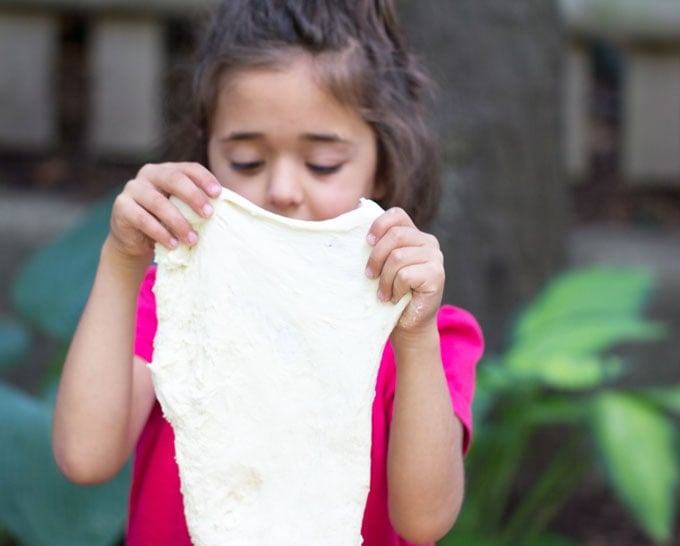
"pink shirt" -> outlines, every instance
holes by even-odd
[[[172,428],[163,416],[159,405],[156,401],[137,444],[130,497],[129,514],[126,544],[130,546],[191,546],[191,541],[185,523],[178,470],[174,455],[174,438]],[[387,491],[386,458],[396,380],[395,360],[389,341],[385,348],[378,373],[376,395],[372,410],[372,435],[370,487],[362,529],[365,546],[406,546],[410,544],[397,535],[390,524],[387,508]],[[483,339],[478,325],[470,313],[449,305],[441,307],[438,317],[442,357],[454,411],[463,424],[465,429],[464,450],[468,449],[472,433],[471,408],[475,379],[475,366],[483,351]],[[150,363],[153,355],[153,340],[157,326],[154,295],[151,289],[155,279],[156,269],[151,267],[141,287],[138,304],[135,354]]]

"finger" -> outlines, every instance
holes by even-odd
[[[200,163],[192,162],[179,163],[181,170],[187,174],[196,184],[200,188],[204,191],[206,195],[213,198],[219,196],[222,190],[222,186],[212,172]]]
[[[402,247],[394,249],[387,258],[384,264],[380,275],[378,288],[379,298],[385,301],[398,301],[405,294],[412,291],[436,290],[435,286],[440,277],[439,270],[443,270],[441,253],[428,247],[421,246],[419,247]]]
[[[188,221],[175,205],[171,203],[166,194],[162,193],[158,188],[149,183],[135,183],[134,181],[129,183],[124,191],[133,201],[145,211],[150,214],[168,231],[177,239],[189,245],[194,244],[197,240],[197,235]],[[148,228],[149,221],[146,216],[137,211],[132,218],[132,224],[143,232],[142,224]],[[161,241],[152,236],[153,240]]]
[[[412,226],[394,225],[375,243],[368,260],[367,264],[366,275],[370,278],[375,278],[380,277],[384,264],[391,252],[398,248],[411,247],[421,247],[428,246],[439,249],[438,241],[432,236],[423,232]]]
[[[171,249],[177,246],[178,240],[151,214],[137,203],[130,195],[123,192],[116,199],[114,203],[115,217],[118,218],[117,223],[122,225],[123,228],[128,227],[132,227],[134,233],[140,234],[134,237],[133,243],[139,247],[139,238],[145,237],[147,240],[145,244],[150,247],[153,241],[158,242]]]
[[[421,296],[441,295],[444,283],[444,268],[433,262],[429,261],[424,263],[409,265],[399,270],[393,281],[391,301],[395,303],[408,293],[414,294],[414,297]]]
[[[212,174],[199,164],[183,163],[181,164],[170,164],[160,165],[161,169],[153,174],[155,178],[150,178],[146,175],[149,182],[167,195],[175,196],[192,208],[197,214],[205,218],[212,216],[213,208],[209,200],[213,197],[212,193],[216,191],[211,180],[219,187],[218,194],[221,188]]]
[[[372,245],[381,239],[392,227],[400,225],[406,227],[411,227],[415,228],[415,224],[404,210],[398,207],[394,207],[389,209],[378,217],[371,226],[367,235],[368,242]]]

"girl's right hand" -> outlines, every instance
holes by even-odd
[[[169,201],[169,196],[175,196],[187,204],[198,214],[203,217],[209,217],[214,212],[209,199],[219,195],[222,188],[215,176],[206,168],[198,163],[165,163],[161,164],[148,164],[141,168],[134,179],[130,180],[114,201],[111,217],[109,241],[120,255],[127,258],[150,260],[153,250],[154,243],[158,242],[169,248],[177,247],[179,241],[191,245],[196,242],[197,236],[189,223],[175,206]]]

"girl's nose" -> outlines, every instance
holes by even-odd
[[[283,211],[300,206],[304,200],[304,193],[299,176],[291,166],[281,165],[276,165],[271,174],[267,190],[267,198],[272,208]]]

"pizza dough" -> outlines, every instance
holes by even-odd
[[[209,221],[201,219],[182,203],[177,202],[199,233],[199,245],[170,250],[157,246],[158,272],[155,286],[158,320],[153,362],[150,367],[157,396],[165,416],[174,429],[176,453],[188,527],[195,546],[362,545],[360,530],[370,479],[371,410],[380,358],[387,339],[409,299],[407,295],[397,305],[377,300],[377,281],[366,278],[364,271],[371,250],[365,239],[372,221],[383,211],[376,203],[363,199],[358,208],[331,220],[316,222],[289,219],[267,212],[227,189],[214,202],[215,213]]]

